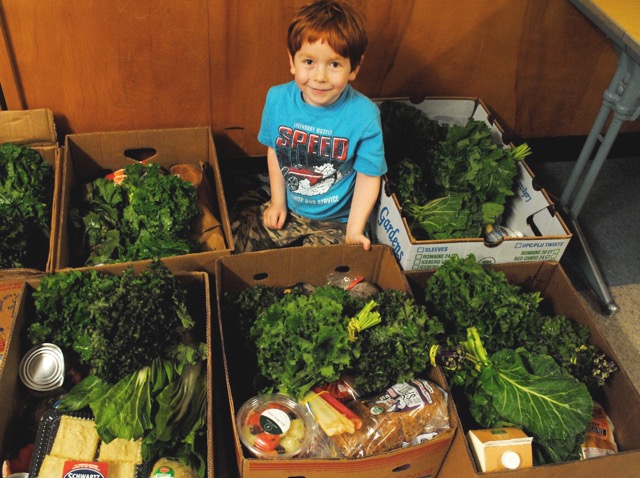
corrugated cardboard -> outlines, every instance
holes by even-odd
[[[603,476],[621,478],[637,477],[640,466],[640,396],[624,369],[619,369],[603,389],[604,397],[601,403],[614,424],[616,441],[621,452],[613,455],[587,460],[537,466],[527,469],[500,472],[497,476],[508,478],[582,478],[590,476]],[[615,351],[611,349],[600,329],[571,283],[561,265],[556,262],[531,262],[519,264],[502,264],[491,266],[493,269],[503,271],[510,283],[521,285],[524,290],[539,290],[544,300],[543,304],[556,314],[564,315],[589,328],[591,335],[591,342],[619,364]],[[437,478],[465,478],[494,475],[490,473],[482,473],[475,465],[469,445],[465,437],[464,423],[460,423],[451,448]],[[404,273],[416,295],[422,290],[433,271],[408,271]]]
[[[51,234],[49,245],[49,254],[47,263],[42,270],[32,269],[0,269],[0,277],[18,277],[45,272],[51,272],[53,265],[53,255],[55,251],[55,236],[53,232],[59,206],[59,197],[58,193],[60,188],[61,174],[60,158],[53,115],[50,109],[36,109],[32,110],[16,110],[0,111],[0,145],[9,143],[31,147],[39,153],[47,163],[54,167],[54,186],[52,202]]]
[[[319,478],[346,476],[357,478],[398,478],[435,476],[448,449],[456,424],[452,420],[452,429],[429,442],[370,457],[346,460],[332,459],[305,459],[271,460],[257,459],[244,452],[235,429],[235,415],[242,404],[252,396],[251,383],[253,377],[241,355],[241,347],[234,346],[239,337],[234,317],[223,317],[220,310],[220,301],[224,291],[238,291],[255,285],[276,286],[285,286],[304,281],[316,285],[326,284],[328,275],[337,271],[360,276],[384,289],[409,290],[401,270],[390,249],[386,246],[376,245],[369,251],[364,251],[361,246],[337,245],[331,246],[281,249],[233,255],[219,259],[216,266],[216,296],[218,300],[219,321],[231,423],[227,440],[218,440],[218,454],[229,456],[235,452],[239,474],[243,478],[271,478],[292,477]],[[431,379],[442,385],[443,374],[434,367]]]
[[[8,334],[8,339],[3,360],[0,363],[0,456],[4,456],[11,446],[16,446],[14,438],[19,431],[30,424],[25,421],[25,404],[34,404],[26,388],[19,379],[19,364],[24,353],[28,351],[31,345],[26,339],[27,328],[33,315],[33,302],[32,293],[39,286],[41,275],[33,275],[24,280],[16,281],[0,282],[0,308],[13,312],[13,321]],[[185,272],[176,274],[177,280],[187,291],[187,309],[197,324],[204,324],[208,347],[207,368],[208,383],[211,383],[213,374],[211,334],[211,305],[209,275],[203,272]],[[211,387],[208,387],[207,393],[208,405],[207,413],[208,421],[207,434],[208,448],[207,452],[208,478],[214,478],[214,420],[213,409],[215,400]]]
[[[57,142],[55,125],[52,112],[48,109],[35,109],[31,110],[9,110],[0,112],[0,144],[11,143],[22,145],[37,146],[51,146]]]
[[[0,377],[4,366],[3,356],[7,347],[15,318],[18,311],[17,306],[23,284],[20,280],[0,282]]]
[[[501,225],[522,233],[525,237],[508,237],[498,244],[485,244],[484,238],[439,240],[418,240],[414,238],[402,213],[402,206],[384,178],[373,224],[376,240],[393,248],[395,254],[404,270],[425,270],[439,267],[452,253],[464,257],[473,253],[479,262],[486,264],[548,260],[559,261],[571,238],[571,233],[554,207],[546,192],[535,185],[533,173],[524,162],[519,162],[519,172],[514,195],[508,201]],[[503,129],[491,116],[485,105],[478,98],[430,98],[413,106],[424,112],[430,118],[448,124],[465,124],[470,118],[489,124],[495,144],[505,145],[502,139]],[[409,100],[396,100],[411,104]]]
[[[72,134],[66,136],[63,160],[63,181],[61,187],[59,215],[54,232],[57,238],[54,271],[72,268],[84,269],[83,264],[73,264],[69,248],[68,212],[70,205],[70,196],[72,188],[95,179],[104,171],[115,171],[145,157],[137,157],[142,154],[150,154],[147,160],[158,164],[168,169],[171,165],[179,163],[206,164],[209,170],[211,183],[215,196],[210,198],[213,205],[213,213],[222,225],[227,248],[219,250],[208,251],[161,259],[173,272],[186,271],[198,271],[213,272],[215,259],[232,253],[233,245],[228,212],[221,179],[216,151],[210,129],[206,126],[192,128],[160,129],[130,131]],[[132,263],[98,265],[105,270],[119,271]],[[135,270],[143,269],[150,260],[133,262]]]

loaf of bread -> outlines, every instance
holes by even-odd
[[[345,433],[331,437],[335,446],[344,457],[351,458],[370,456],[429,440],[442,431],[450,427],[448,408],[448,396],[442,388],[428,380],[416,379],[409,382],[405,382],[394,385],[378,396],[366,399],[357,399],[347,405],[363,419],[362,427],[353,434]]]

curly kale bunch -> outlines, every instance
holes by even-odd
[[[197,252],[201,246],[190,237],[195,229],[196,221],[201,213],[198,203],[197,190],[192,184],[175,175],[165,175],[159,165],[154,163],[135,163],[124,167],[125,179],[119,184],[104,178],[99,178],[82,186],[74,195],[69,213],[70,221],[76,243],[74,249],[77,254],[77,260],[85,265],[124,262],[180,255]]]
[[[617,370],[617,365],[598,348],[590,342],[590,332],[587,327],[562,315],[548,316],[543,313],[540,306],[543,299],[538,291],[527,292],[517,285],[509,283],[504,273],[484,267],[476,262],[475,256],[471,254],[465,258],[455,255],[440,266],[427,282],[424,292],[427,308],[442,321],[445,329],[447,345],[453,347],[465,341],[469,327],[476,328],[488,352],[493,354],[504,348],[551,356],[557,364],[592,390],[603,385],[608,378]]]
[[[152,261],[146,269],[137,276],[130,266],[119,276],[93,270],[62,272],[43,276],[33,295],[36,313],[35,321],[29,326],[28,335],[32,343],[53,342],[76,354],[80,363],[89,366],[95,375],[109,383],[114,383],[125,376],[150,365],[155,358],[188,357],[182,335],[194,328],[194,322],[186,307],[186,291],[180,287],[175,277],[161,261]]]
[[[429,316],[424,306],[417,304],[414,299],[405,292],[394,290],[386,290],[375,296],[378,311],[382,318],[381,323],[362,332],[359,357],[353,368],[355,390],[365,395],[378,393],[396,382],[409,381],[426,370],[430,365],[431,346],[436,346],[444,331],[443,325],[437,318]]]
[[[46,162],[38,152],[31,148],[12,144],[0,145],[0,218],[0,268],[9,268],[32,267],[44,270],[48,256],[54,185],[54,171],[52,166]]]

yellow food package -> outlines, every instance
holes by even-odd
[[[593,417],[585,432],[585,440],[581,447],[581,458],[585,459],[609,455],[619,452],[614,437],[614,426],[602,406],[598,403],[594,401],[593,410]]]

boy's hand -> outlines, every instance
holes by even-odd
[[[274,204],[272,201],[265,210],[263,214],[263,222],[264,226],[270,229],[282,229],[286,219],[287,215],[287,209],[286,205]]]
[[[369,250],[371,246],[371,242],[369,238],[367,238],[364,234],[360,233],[356,234],[349,234],[349,232],[346,236],[346,244],[362,244],[364,250]]]

